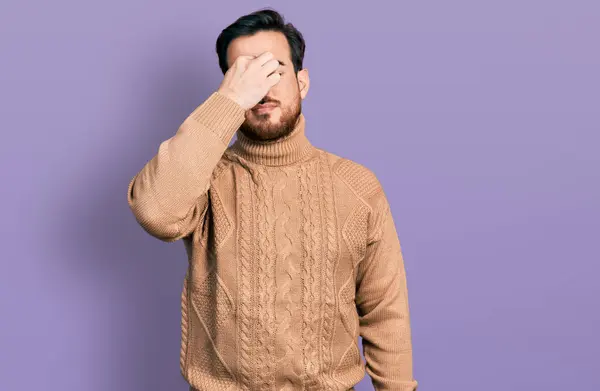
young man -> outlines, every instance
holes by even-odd
[[[406,277],[399,240],[386,196],[376,176],[367,167],[312,146],[305,133],[306,122],[300,106],[309,89],[309,72],[302,67],[305,46],[302,34],[273,10],[263,10],[244,16],[221,32],[216,45],[220,65],[225,75],[220,87],[187,117],[173,137],[161,143],[155,156],[130,181],[127,199],[136,219],[149,234],[169,243],[183,238],[190,263],[183,283],[182,304],[181,372],[193,390],[350,390],[369,372],[376,390],[413,391],[418,387],[412,375],[412,352]],[[358,336],[362,335],[366,365],[360,359]],[[228,145],[237,132],[236,142]]]

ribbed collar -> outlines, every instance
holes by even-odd
[[[263,141],[253,140],[247,137],[239,130],[237,132],[237,138],[231,147],[232,152],[249,161],[259,164],[271,166],[278,166],[291,164],[302,160],[315,151],[315,147],[310,142],[305,134],[306,122],[304,115],[301,113],[294,129],[291,133],[282,138],[272,141]]]

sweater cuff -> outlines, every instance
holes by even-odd
[[[373,383],[375,391],[418,391],[419,383],[413,379],[412,381],[400,382],[396,382],[392,385],[385,384],[378,383],[380,384]]]
[[[193,121],[202,125],[214,132],[225,145],[228,145],[234,134],[244,122],[245,118],[245,109],[230,98],[215,91],[199,106],[187,117],[186,122]]]

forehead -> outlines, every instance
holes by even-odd
[[[237,57],[242,55],[257,56],[266,51],[272,52],[276,59],[288,63],[291,56],[289,45],[285,36],[283,33],[274,31],[260,31],[251,36],[245,36],[239,37],[233,40],[228,47],[227,54],[228,65],[232,65]]]

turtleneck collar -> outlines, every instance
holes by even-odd
[[[251,139],[246,136],[239,130],[237,132],[237,138],[231,147],[232,152],[249,161],[259,164],[271,166],[279,166],[291,164],[298,162],[302,160],[315,151],[315,147],[310,142],[306,136],[305,131],[305,125],[306,121],[303,113],[301,113],[297,123],[292,132],[285,136],[279,139],[271,141],[260,141]]]

